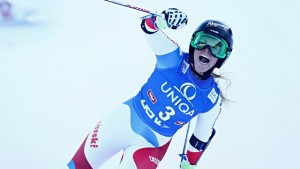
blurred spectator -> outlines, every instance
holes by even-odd
[[[12,4],[6,0],[0,0],[0,20],[3,21],[11,20],[12,18],[11,7],[12,9]]]

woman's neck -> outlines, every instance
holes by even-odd
[[[195,74],[192,70],[191,74],[192,72],[192,78],[194,82],[198,87],[203,88],[203,89],[208,88],[212,85],[213,81],[213,77],[211,76],[210,76],[206,79],[201,79],[201,78],[196,75],[198,74]]]

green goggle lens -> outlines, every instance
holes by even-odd
[[[208,46],[210,47],[210,51],[214,56],[218,58],[223,59],[226,57],[226,54],[230,54],[230,52],[228,49],[228,45],[226,41],[215,36],[202,32],[198,32],[192,40],[191,42],[191,46],[197,49],[201,50]]]

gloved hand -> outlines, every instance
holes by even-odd
[[[175,29],[180,29],[186,26],[188,21],[187,15],[179,10],[180,9],[174,8],[170,8],[162,12],[161,16],[156,16],[155,25],[157,28],[162,29],[168,28]]]
[[[181,165],[180,164],[181,169],[195,169],[196,165],[192,165],[186,160],[182,160]]]

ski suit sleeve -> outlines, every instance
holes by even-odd
[[[215,134],[215,132],[214,125],[221,111],[221,98],[219,97],[217,104],[210,110],[208,112],[204,113],[200,113],[197,117],[197,119],[195,129],[192,135],[188,144],[187,153],[187,157],[190,164],[195,165],[196,165],[198,161],[209,144]]]
[[[178,45],[161,30],[155,27],[153,22],[153,18],[149,18],[143,19],[141,25],[142,30],[144,31],[145,37],[151,49],[154,53],[156,56],[157,60],[156,67],[161,69],[165,68],[174,67],[180,64],[182,60],[182,56],[180,54],[180,49]]]

